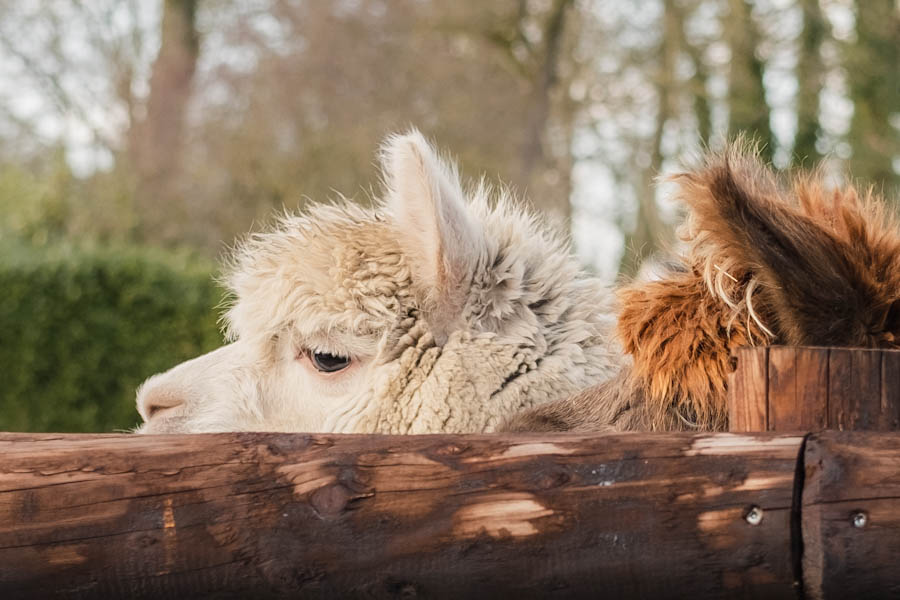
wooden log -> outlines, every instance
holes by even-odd
[[[0,434],[0,598],[148,598],[393,597],[642,598],[794,598],[790,530],[794,475],[801,437],[788,435],[697,434],[398,436],[243,434],[148,436],[87,436]]]
[[[900,430],[900,351],[839,348],[774,347],[742,348],[736,351],[737,368],[730,378],[728,394],[729,428],[732,432],[775,431],[783,432],[826,429],[892,431]]]
[[[801,506],[803,543],[802,566],[805,597],[814,600],[825,598],[863,598],[875,600],[900,597],[900,435],[880,433],[865,434],[829,431],[811,435],[805,448],[805,475]]]

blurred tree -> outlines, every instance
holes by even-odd
[[[96,171],[74,168],[57,235],[192,245],[211,252],[273,211],[344,193],[366,203],[377,183],[373,151],[385,134],[415,125],[457,154],[464,174],[507,182],[543,212],[565,225],[570,221],[574,167],[590,165],[594,174],[586,186],[605,185],[578,217],[615,224],[626,249],[618,271],[633,273],[642,258],[666,246],[677,211],[661,200],[653,179],[675,168],[678,158],[706,143],[716,145],[725,135],[750,130],[786,166],[789,149],[800,159],[840,150],[848,141],[855,174],[877,182],[896,177],[897,144],[897,14],[890,1],[858,2],[857,35],[840,56],[832,51],[830,14],[848,4],[803,0],[781,3],[732,0],[509,0],[445,3],[429,0],[328,2],[205,0],[98,0],[88,3],[0,3],[0,71],[17,85],[0,88],[0,137],[16,141],[0,149],[0,158],[18,153],[44,157],[15,164],[38,175],[48,173],[54,146],[67,145],[72,165],[93,152]],[[838,118],[823,128],[819,118],[835,114],[834,103],[820,107],[820,99],[844,95],[856,105],[849,134]],[[797,117],[797,135],[785,133],[786,114]],[[785,95],[787,77],[798,77],[797,96]]]
[[[854,108],[849,137],[852,153],[850,164],[852,174],[866,182],[895,189],[900,185],[900,176],[894,166],[900,163],[900,10],[894,0],[857,0],[855,4],[856,12],[856,39],[846,47],[846,64],[850,95]]]
[[[132,121],[128,134],[128,154],[137,178],[133,201],[140,219],[138,234],[141,239],[164,240],[168,241],[176,237],[176,225],[185,217],[182,208],[187,199],[179,197],[180,169],[186,129],[186,114],[199,52],[199,41],[196,26],[197,0],[164,0],[162,4],[160,47],[152,68],[144,118]]]
[[[675,95],[682,91],[683,83],[677,79],[677,62],[682,51],[681,42],[683,38],[683,15],[675,0],[663,0],[662,29],[658,44],[656,68],[653,78],[657,104],[652,137],[649,142],[649,161],[637,173],[637,211],[634,230],[625,233],[625,251],[619,267],[620,275],[634,276],[645,258],[656,254],[668,241],[670,230],[660,217],[653,180],[661,173],[663,162],[663,136],[668,122],[677,117]]]
[[[666,10],[672,12],[676,11],[678,26],[673,32],[678,38],[679,44],[688,55],[692,72],[687,91],[692,99],[693,110],[696,121],[696,132],[699,143],[705,146],[709,144],[712,133],[712,100],[708,91],[708,87],[711,70],[704,55],[708,45],[698,36],[693,36],[686,32],[688,7],[682,8],[681,4],[676,4],[671,7],[667,6]],[[703,2],[694,2],[693,11],[697,6]]]
[[[31,214],[30,231],[55,231],[62,236],[75,239],[130,240],[135,227],[132,186],[124,140],[133,124],[143,117],[145,110],[145,74],[153,41],[146,24],[154,19],[140,0],[100,0],[88,3],[0,3],[0,65],[4,78],[14,84],[0,87],[0,133],[0,143],[0,160],[9,168],[23,170],[40,179],[46,193],[25,196],[42,199],[32,206],[12,209],[21,214]],[[100,169],[91,175],[77,177],[68,167],[87,158]],[[59,162],[67,162],[68,185],[44,185],[44,177],[61,181]],[[7,205],[23,204],[22,196],[0,200]],[[41,238],[19,228],[18,232],[34,242]],[[56,221],[53,227],[38,222],[44,218]],[[78,157],[68,151],[77,140]]]
[[[729,88],[727,102],[729,114],[728,135],[732,138],[741,132],[747,132],[761,142],[761,150],[763,157],[770,161],[776,148],[770,122],[770,111],[766,98],[764,79],[764,64],[759,54],[760,34],[752,14],[752,5],[746,0],[728,0],[729,10],[725,26],[726,36],[730,43],[731,55],[728,84]]]
[[[193,205],[186,226],[212,223],[205,244],[245,229],[251,220],[264,218],[273,208],[296,207],[309,198],[323,199],[341,192],[365,202],[375,186],[374,151],[387,133],[417,126],[441,145],[457,152],[464,174],[510,184],[538,208],[565,224],[569,214],[572,127],[565,93],[571,68],[570,2],[530,3],[509,0],[486,4],[364,0],[354,3],[303,3],[277,2],[249,8],[242,3],[220,2],[215,11],[205,12],[205,28],[217,31],[216,52],[209,46],[197,93],[203,109],[189,163]]]
[[[449,4],[409,0],[315,3],[263,0],[252,5],[231,0],[165,0],[159,3],[158,20],[146,17],[146,3],[100,0],[94,4],[64,3],[35,7],[5,6],[0,33],[0,49],[23,63],[19,73],[52,101],[30,124],[32,136],[49,116],[88,127],[98,152],[109,157],[109,171],[92,175],[112,191],[83,199],[86,212],[103,215],[88,205],[114,197],[123,236],[163,244],[185,243],[213,250],[272,211],[343,192],[365,202],[375,182],[375,148],[387,133],[417,126],[443,146],[455,148],[466,174],[504,180],[562,223],[568,221],[573,107],[566,93],[575,29],[568,15],[574,8],[573,0]],[[517,32],[504,49],[491,34],[506,28]],[[131,200],[131,207],[119,206],[123,195]]]
[[[561,81],[561,63],[565,58],[560,55],[567,50],[567,17],[573,4],[573,0],[553,0],[545,10],[535,9],[532,3],[519,0],[516,12],[509,11],[502,18],[487,20],[483,35],[487,40],[498,47],[504,57],[515,66],[523,83],[531,90],[528,108],[523,115],[524,135],[514,180],[526,185],[532,193],[539,192],[531,199],[540,209],[562,220],[567,226],[571,216],[569,194],[571,187],[568,169],[552,160],[553,151],[548,148],[548,127],[552,124],[555,93]],[[564,125],[564,141],[571,142],[571,128]],[[546,189],[548,180],[555,190]],[[564,120],[570,113],[558,115]],[[558,159],[569,157],[567,151]]]
[[[820,102],[824,73],[824,67],[821,55],[822,45],[827,33],[826,21],[819,5],[819,0],[799,0],[802,9],[803,23],[798,46],[797,70],[798,89],[796,102],[797,122],[797,131],[794,139],[793,156],[796,162],[809,166],[815,164],[821,157],[817,144],[820,129],[819,118]]]

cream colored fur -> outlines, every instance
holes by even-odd
[[[237,250],[225,278],[234,300],[224,316],[231,344],[148,379],[138,392],[138,408],[146,422],[139,432],[197,432],[242,430],[407,433],[490,431],[519,409],[569,395],[612,375],[621,354],[611,333],[614,322],[610,295],[598,281],[583,274],[563,243],[513,204],[507,193],[493,194],[483,185],[465,194],[454,167],[438,157],[418,132],[388,138],[382,153],[385,199],[372,210],[348,202],[315,206],[303,215],[285,217],[273,230],[251,236]],[[309,352],[325,352],[352,357],[350,367],[336,373],[321,373],[310,363]]]

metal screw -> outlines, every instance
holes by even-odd
[[[751,525],[759,525],[763,518],[763,509],[757,506],[752,506],[746,515],[745,520]]]
[[[867,524],[868,517],[865,512],[860,511],[852,514],[852,523],[854,527],[859,528],[864,528]]]

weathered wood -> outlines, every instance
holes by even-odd
[[[1,598],[310,597],[466,597],[792,598],[790,523],[794,473],[801,437],[784,435],[681,434],[499,436],[369,436],[250,434],[151,436],[47,436],[0,434],[0,594]]]
[[[823,403],[828,398],[828,350],[817,348],[783,347],[772,347],[769,351],[769,382],[767,399],[769,418],[766,430],[779,431],[797,431],[823,428],[827,421]]]
[[[881,355],[875,351],[840,349],[833,349],[830,354],[829,365],[835,375],[829,382],[828,420],[832,427],[840,430],[871,429],[877,418],[873,411],[877,414],[880,407]]]
[[[877,430],[884,431],[900,431],[900,352],[892,352],[890,353],[882,353],[881,392]]]
[[[797,401],[796,392],[796,371],[794,348],[778,347],[769,348],[767,369],[768,379],[765,413],[768,415],[765,430],[775,430],[780,426],[783,430],[786,426],[788,431],[799,431],[803,429],[799,424],[799,411],[792,410],[795,406]]]
[[[881,433],[865,434],[829,431],[811,435],[805,448],[805,477],[802,495],[803,575],[805,596],[810,599],[831,598],[900,598],[900,435]]]
[[[729,428],[732,432],[769,431],[797,431],[826,429],[887,431],[900,429],[900,351],[838,348],[773,347],[743,348],[736,351],[737,368],[731,377],[728,394]],[[766,414],[765,427],[760,416]]]
[[[731,430],[744,432],[755,431],[766,431],[768,427],[768,407],[767,403],[768,387],[768,347],[755,348],[746,347],[735,350],[735,356],[738,366],[731,377],[729,385],[728,404]]]

